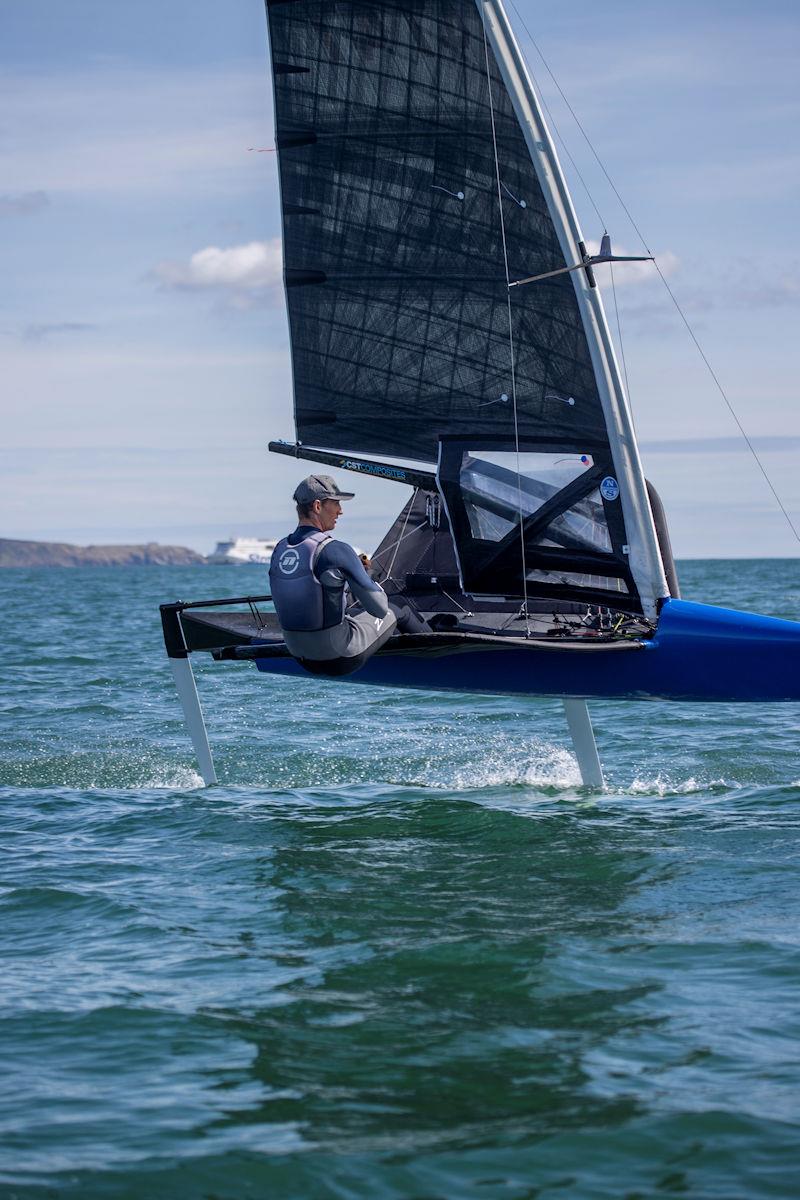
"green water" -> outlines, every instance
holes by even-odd
[[[0,1196],[9,1197],[350,1200],[570,1197],[793,1197],[800,1194],[799,924],[800,754],[797,707],[597,703],[591,707],[611,790],[599,800],[581,791],[559,704],[551,701],[397,693],[319,681],[269,679],[246,664],[198,664],[198,682],[222,783],[200,789],[160,642],[156,605],[163,600],[264,590],[259,569],[0,571],[5,636],[0,698],[0,946]],[[684,563],[681,572],[686,596],[800,619],[800,563]]]

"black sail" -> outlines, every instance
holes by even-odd
[[[566,266],[520,126],[472,0],[268,0],[284,230],[285,270],[294,374],[296,427],[299,440],[318,447],[436,461],[440,438],[486,435],[506,440],[514,434],[513,389],[519,437],[603,452],[609,444],[590,356],[570,274],[508,291],[507,282]],[[500,215],[499,177],[507,256],[507,275]]]

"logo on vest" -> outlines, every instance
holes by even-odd
[[[297,550],[289,548],[281,556],[278,565],[281,572],[287,575],[293,574],[297,570],[300,561],[300,557]]]

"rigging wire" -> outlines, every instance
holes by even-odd
[[[535,50],[589,148],[592,154],[643,245],[648,255],[652,257],[652,253],[633,217],[596,151],[588,135],[543,54],[515,2],[511,0],[511,4],[522,26]]]
[[[679,316],[744,440],[766,483],[796,540],[800,543],[800,533],[780,497],[761,459],[736,412],[722,384],[712,366],[678,300],[668,283],[647,241],[620,193],[558,81],[515,3],[511,0],[511,4],[521,24],[592,154],[646,252],[652,260],[661,281]],[[559,133],[559,139],[563,144],[563,139]]]
[[[511,386],[517,482],[523,592],[523,603],[527,637],[531,636],[528,608],[527,569],[525,546],[525,526],[522,501],[520,454],[516,386],[515,355],[508,256],[504,216],[493,98],[485,14],[481,11],[486,70],[496,179],[502,244],[506,282],[506,288],[510,357]]]
[[[392,581],[393,577],[392,574],[400,543],[404,540],[406,527],[419,489],[415,487],[406,509],[405,518],[398,538],[394,545],[394,552],[386,575],[384,579],[384,583]],[[417,532],[419,527],[410,532],[412,533]]]
[[[474,614],[469,610],[439,585],[442,593],[447,598],[466,615],[470,616]]]
[[[558,141],[585,193],[587,198],[597,217],[600,225],[604,232],[608,231],[607,225],[601,213],[593,195],[568,147],[567,143],[561,132],[553,112],[545,98],[543,91],[532,69],[531,74],[537,91],[539,100]]]
[[[724,388],[709,361],[678,301],[664,276],[658,264],[654,259],[654,264],[664,286],[707,369],[763,476],[773,496],[793,533],[796,540],[800,543],[800,533],[792,520],[754,446],[731,403]]]

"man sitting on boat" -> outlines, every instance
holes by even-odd
[[[354,548],[329,536],[342,512],[341,501],[354,498],[354,494],[341,491],[332,476],[312,475],[300,482],[293,496],[298,514],[298,529],[280,541],[273,552],[269,572],[272,597],[287,649],[311,673],[333,676],[349,675],[360,668],[396,631],[412,633],[428,631],[428,626],[407,607],[391,606],[382,587],[368,575]],[[346,585],[360,606],[346,613]]]

